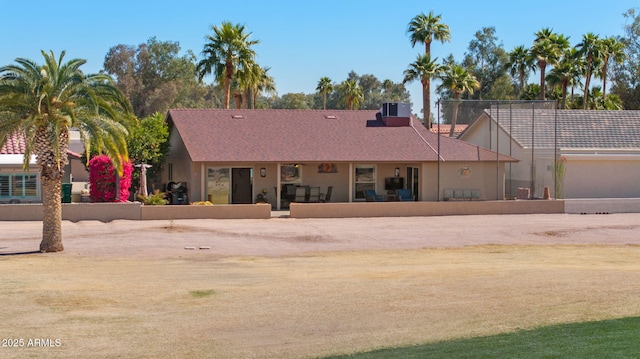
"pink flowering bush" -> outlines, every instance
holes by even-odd
[[[116,171],[109,157],[105,155],[96,155],[89,162],[90,197],[92,202],[126,202],[129,196],[129,189],[131,186],[131,180],[133,169],[133,164],[129,161],[123,164],[123,174],[120,178],[120,187],[119,200],[116,200]]]

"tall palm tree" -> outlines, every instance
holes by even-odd
[[[561,42],[564,47],[564,43],[567,37],[557,35],[548,28],[544,28],[535,34],[536,38],[530,52],[531,55],[540,70],[540,100],[546,100],[545,87],[546,68],[548,64],[553,65],[559,60],[562,53],[562,49],[559,45]],[[566,41],[567,45],[568,47],[568,41]]]
[[[358,107],[359,103],[363,100],[362,88],[357,84],[356,80],[345,80],[339,85],[342,98],[345,102],[347,109],[352,110]]]
[[[582,42],[575,46],[584,57],[586,61],[585,70],[585,75],[583,107],[586,111],[588,107],[588,98],[590,81],[594,68],[599,65],[600,58],[600,54],[599,50],[601,41],[598,36],[592,33],[588,33],[583,36]]]
[[[609,37],[602,40],[600,49],[601,59],[602,59],[601,72],[600,76],[603,82],[602,89],[603,99],[606,103],[606,86],[607,76],[609,61],[612,60],[619,64],[623,62],[625,58],[624,44],[613,37]]]
[[[317,91],[323,95],[323,109],[326,110],[326,103],[327,93],[330,93],[334,91],[334,87],[330,78],[328,77],[322,77],[319,81],[315,91]]]
[[[446,67],[442,73],[441,78],[442,82],[441,87],[448,90],[453,94],[454,100],[454,104],[450,130],[450,137],[453,137],[458,115],[459,100],[461,95],[466,92],[471,94],[480,87],[480,84],[473,74],[460,65],[453,64]]]
[[[430,113],[430,96],[431,92],[430,83],[431,78],[439,75],[443,71],[443,67],[435,62],[438,58],[431,60],[429,55],[418,55],[416,61],[410,64],[408,69],[404,71],[404,78],[403,83],[411,82],[419,79],[422,85],[423,101],[423,113],[424,117],[423,122],[426,127],[431,128]]]
[[[511,52],[508,53],[508,59],[505,65],[505,69],[510,72],[511,76],[518,78],[519,90],[520,97],[524,92],[525,82],[531,71],[535,71],[535,65],[532,57],[530,56],[529,51],[524,45],[516,46]]]
[[[265,68],[259,67],[259,71],[253,92],[252,109],[255,109],[257,104],[257,98],[258,94],[265,92],[269,94],[275,95],[277,94],[275,82],[274,78],[267,73],[270,69],[269,67]]]
[[[41,177],[43,197],[43,237],[39,249],[44,252],[63,251],[61,223],[61,204],[60,197],[64,167],[68,162],[67,151],[69,147],[69,129],[78,128],[88,153],[92,142],[97,150],[108,153],[121,174],[124,162],[128,160],[126,140],[129,126],[135,121],[131,105],[107,74],[86,75],[79,69],[87,61],[75,58],[63,64],[65,51],[56,59],[55,54],[42,51],[45,62],[42,66],[23,57],[15,60],[17,64],[0,67],[0,146],[11,133],[19,133],[25,137],[24,169],[28,168],[30,157],[35,154]]]
[[[409,23],[407,32],[411,34],[410,39],[413,48],[418,43],[423,43],[425,46],[425,55],[430,56],[430,46],[432,41],[434,40],[442,42],[446,42],[450,41],[450,30],[448,25],[441,23],[441,15],[434,16],[433,10],[427,15],[421,13],[413,18]]]
[[[413,48],[418,43],[424,44],[425,48],[425,54],[429,59],[431,56],[430,46],[434,39],[442,43],[450,41],[450,31],[449,26],[441,22],[442,18],[441,15],[434,15],[433,10],[427,15],[421,13],[413,18],[409,23],[407,32],[410,33],[410,41]],[[424,107],[425,105],[425,97],[427,98],[426,105],[430,106],[430,93],[424,94],[424,85],[423,83],[423,112],[424,122],[429,123],[430,115],[431,111],[430,107]],[[427,88],[431,88],[430,83],[431,79],[427,78]]]
[[[253,61],[255,56],[255,52],[251,47],[259,43],[259,40],[250,40],[251,33],[245,33],[245,25],[235,24],[224,21],[220,27],[212,26],[214,34],[205,36],[207,43],[205,43],[202,53],[204,57],[197,65],[197,69],[200,80],[208,74],[214,73],[216,80],[223,83],[224,89],[224,108],[228,110],[230,101],[230,92],[231,84],[236,74],[237,69],[243,67],[249,67]]]

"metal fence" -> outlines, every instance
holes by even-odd
[[[562,189],[557,177],[562,171],[563,162],[558,156],[557,106],[556,101],[492,101],[470,100],[440,100],[438,104],[436,123],[432,125],[440,136],[450,136],[496,152],[495,175],[493,179],[486,178],[495,182],[496,188],[504,188],[504,199],[525,198],[531,199],[542,198],[548,195],[554,198],[562,198]],[[500,171],[500,155],[508,156],[519,161],[503,163],[505,169]]]

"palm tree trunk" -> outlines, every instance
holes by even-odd
[[[460,95],[456,93],[454,96],[454,104],[452,117],[450,131],[449,137],[453,138],[457,121],[458,114],[459,104],[458,100]]]
[[[540,94],[539,96],[542,101],[546,100],[545,80],[545,76],[546,64],[541,64],[540,66],[539,64],[540,70]]]
[[[429,129],[431,128],[430,115],[430,81],[427,79],[423,84],[423,123],[425,127]]]
[[[43,236],[40,245],[40,252],[54,252],[63,251],[61,222],[62,218],[61,188],[62,180],[62,175],[61,171],[56,171],[52,179],[48,174],[41,175],[43,198]]]
[[[603,102],[606,102],[606,87],[607,75],[608,59],[605,59],[602,66],[602,76],[601,74],[603,84],[602,91]]]

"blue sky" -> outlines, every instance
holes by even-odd
[[[67,51],[67,58],[82,58],[88,61],[84,68],[85,72],[96,72],[100,70],[109,48],[118,44],[139,45],[153,36],[162,41],[178,41],[185,52],[188,48],[199,56],[204,42],[204,36],[212,32],[210,27],[225,21],[244,24],[260,43],[256,48],[260,66],[271,68],[270,73],[275,79],[279,95],[292,92],[314,93],[319,78],[326,76],[337,82],[343,81],[351,70],[359,74],[372,74],[381,80],[402,81],[403,72],[419,53],[424,51],[423,46],[412,48],[406,31],[408,22],[420,12],[435,11],[451,29],[451,42],[432,44],[432,56],[441,59],[451,54],[460,62],[475,32],[484,27],[495,26],[497,36],[507,51],[518,45],[530,46],[536,31],[546,27],[570,37],[572,45],[577,44],[584,33],[591,32],[603,36],[621,35],[625,20],[622,14],[631,8],[638,7],[637,0],[583,1],[566,0],[539,5],[530,1],[453,1],[411,0],[389,1],[375,0],[361,1],[339,0],[311,1],[215,1],[121,1],[62,1],[54,3],[37,0],[26,3],[12,1],[3,5],[3,19],[0,23],[1,38],[0,65],[11,64],[16,57],[23,57],[42,62],[40,50]],[[417,82],[406,85],[412,96],[413,112],[421,112],[421,87]]]

